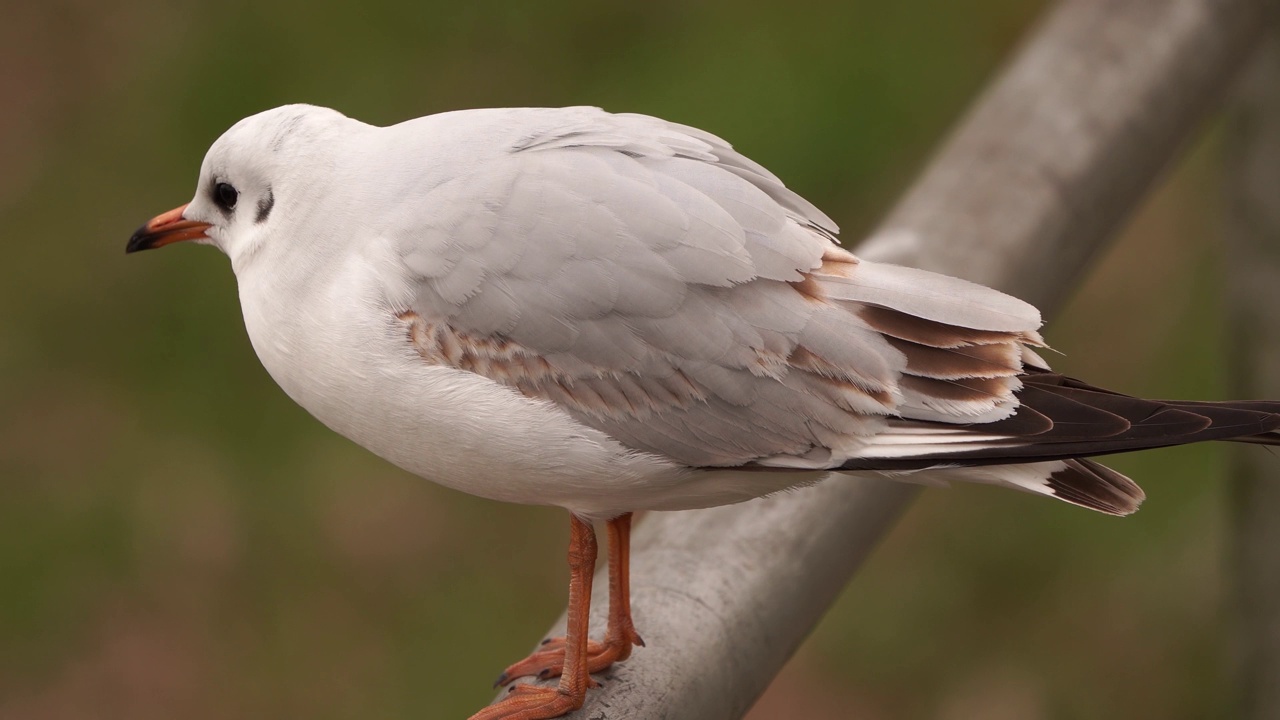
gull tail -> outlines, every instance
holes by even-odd
[[[965,482],[996,485],[1055,498],[1088,509],[1115,516],[1124,516],[1134,513],[1146,497],[1142,488],[1129,478],[1092,460],[1080,458],[1037,463],[1025,463],[991,466],[977,466],[936,469],[930,472],[945,482]]]
[[[889,430],[840,466],[839,470],[873,470],[896,474],[933,468],[942,479],[995,484],[1046,495],[1107,514],[1126,515],[1134,511],[1145,497],[1141,488],[1128,478],[1087,458],[1103,455],[1214,440],[1280,445],[1280,401],[1166,401],[1141,399],[1097,388],[1055,373],[1034,370],[1019,377],[1024,385],[1017,393],[1020,406],[1013,416],[995,422],[960,425],[914,420],[893,420]]]

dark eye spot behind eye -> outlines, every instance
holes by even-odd
[[[233,210],[238,199],[238,192],[231,184],[224,182],[218,182],[213,189],[213,200],[218,207],[227,212]]]
[[[272,210],[274,205],[274,197],[270,188],[267,188],[265,196],[257,203],[257,211],[255,219],[255,223],[262,223],[266,221]]]

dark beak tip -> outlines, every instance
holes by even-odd
[[[151,249],[154,237],[145,224],[137,229],[130,238],[125,249],[125,254],[131,254],[139,251]]]
[[[162,247],[174,243],[193,240],[206,242],[210,240],[206,232],[211,227],[210,223],[185,219],[182,214],[188,206],[184,205],[152,218],[134,232],[126,245],[126,254]]]

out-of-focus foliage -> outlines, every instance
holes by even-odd
[[[870,227],[1041,9],[1013,0],[859,2],[516,2],[204,3],[8,3],[0,29],[0,349],[0,718],[456,718],[489,700],[488,680],[531,645],[564,603],[562,512],[498,505],[452,493],[401,473],[326,430],[285,398],[258,365],[242,331],[232,274],[215,250],[185,247],[125,258],[123,243],[140,221],[189,199],[203,152],[223,129],[244,115],[285,102],[312,101],[379,125],[442,110],[474,106],[587,104],[654,114],[713,130],[771,168],[842,223],[849,245]],[[1144,482],[1153,498],[1139,515],[1121,522],[1027,496],[970,488],[928,491],[756,710],[754,718],[1106,718],[1211,716],[1222,698],[1221,452],[1185,448],[1120,459],[1113,464]],[[1063,319],[1048,329],[1059,367],[1126,390],[1164,396],[1216,395],[1220,371],[1212,147],[1203,147],[1145,209]]]

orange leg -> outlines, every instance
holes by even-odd
[[[597,553],[597,543],[594,530],[591,524],[571,515],[571,531],[568,558],[570,573],[567,632],[563,653],[563,671],[557,688],[548,688],[526,685],[514,688],[505,698],[473,715],[469,720],[546,720],[559,717],[582,707],[591,680],[587,668],[587,637],[591,591]]]
[[[587,673],[601,672],[614,663],[628,658],[634,646],[645,645],[633,626],[630,608],[629,575],[630,537],[632,515],[627,513],[608,522],[609,552],[609,617],[604,642],[589,641],[587,647]],[[525,659],[507,668],[494,685],[504,685],[521,676],[535,675],[540,679],[547,679],[561,675],[566,664],[566,638],[554,638],[545,641],[540,649]]]

